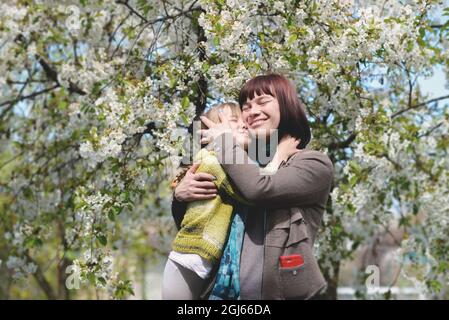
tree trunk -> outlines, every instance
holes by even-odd
[[[196,107],[195,114],[199,115],[205,110],[207,101],[208,85],[206,77],[202,73],[197,83],[198,88],[197,93],[195,104]],[[198,25],[197,35],[198,53],[198,57],[201,62],[206,60],[205,50],[201,44],[201,42],[206,42],[207,40],[204,30],[201,26]]]

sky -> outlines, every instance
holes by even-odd
[[[419,82],[423,93],[428,93],[431,98],[435,98],[449,94],[449,86],[447,82],[445,74],[442,67],[436,67],[433,76],[427,79],[421,79]],[[435,12],[435,19],[436,23],[440,23],[442,24],[449,20],[449,16],[443,16],[443,12]],[[442,1],[444,7],[449,7],[449,0]]]
[[[445,73],[441,67],[435,68],[435,73],[431,78],[419,81],[422,91],[422,93],[428,93],[430,98],[434,98],[442,96],[449,94],[449,87],[447,82]]]

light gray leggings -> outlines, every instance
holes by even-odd
[[[162,283],[162,300],[197,300],[206,281],[200,277],[193,271],[184,267],[168,258],[164,271]]]

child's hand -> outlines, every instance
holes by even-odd
[[[300,139],[297,139],[289,135],[285,135],[280,141],[277,147],[277,149],[276,153],[278,153],[279,158],[281,161],[285,161],[292,155],[300,151],[297,147],[300,143]]]
[[[272,160],[262,171],[263,174],[274,174],[277,170],[282,162],[287,160],[290,156],[300,151],[297,147],[301,141],[288,135],[282,138],[278,144],[276,152]]]

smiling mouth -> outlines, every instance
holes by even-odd
[[[266,121],[266,119],[259,119],[261,120],[257,120],[251,123],[251,127],[258,126],[262,124],[262,123]]]

